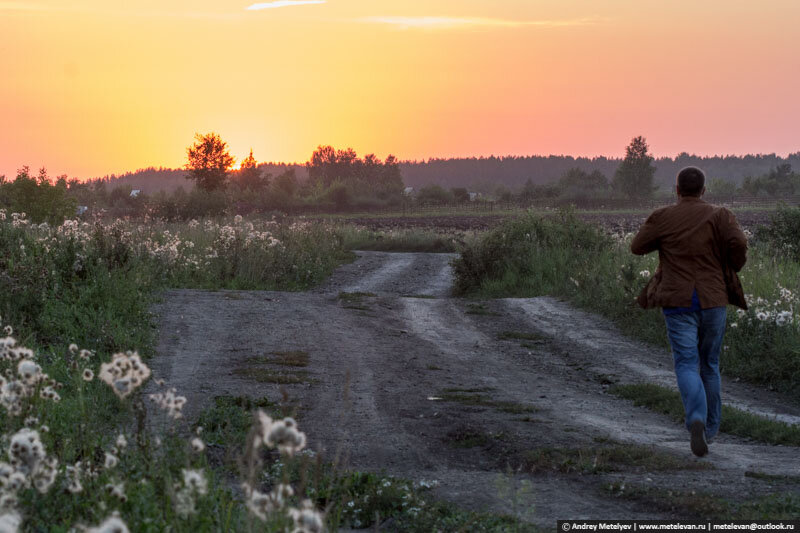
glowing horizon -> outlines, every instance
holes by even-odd
[[[600,4],[557,1],[408,0],[398,4],[382,0],[295,0],[223,2],[209,0],[141,1],[116,7],[100,0],[0,1],[0,42],[4,79],[0,87],[0,173],[12,178],[21,166],[46,167],[51,175],[88,178],[153,166],[181,168],[195,133],[218,132],[240,164],[252,148],[257,161],[304,162],[320,143],[409,160],[445,157],[524,155],[622,156],[631,137],[644,134],[655,156],[773,153],[784,155],[800,151],[796,126],[800,121],[800,65],[793,25],[800,17],[800,3],[782,0],[735,6],[720,0],[645,6],[617,0]]]

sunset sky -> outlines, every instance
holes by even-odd
[[[252,149],[258,161],[306,161],[317,144],[327,144],[406,159],[455,156],[553,154],[621,156],[633,135],[645,135],[655,155],[800,152],[800,2],[793,0],[675,0],[668,2],[652,0],[310,0],[255,3],[249,0],[0,0],[0,173],[12,178],[19,166],[47,167],[50,173],[85,178],[151,166],[181,167],[195,132],[219,132],[239,161]]]

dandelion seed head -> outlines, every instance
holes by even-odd
[[[311,500],[304,500],[300,508],[291,508],[288,512],[294,523],[295,528],[293,533],[321,533],[325,531],[324,520],[324,514],[315,509]]]
[[[7,533],[16,533],[19,529],[22,523],[22,516],[16,511],[10,509],[0,514],[0,532]]]
[[[123,502],[127,501],[127,497],[124,490],[124,481],[119,483],[110,483],[106,484],[104,488],[107,493]]]
[[[119,461],[118,457],[110,453],[106,452],[104,462],[104,467],[106,470],[115,468],[118,465]]]
[[[207,494],[207,480],[203,471],[195,469],[183,469],[182,471],[184,483],[184,486],[194,491],[198,494],[203,495]]]
[[[41,374],[41,368],[39,365],[28,359],[23,359],[18,365],[17,370],[19,377],[27,384],[33,384],[38,381],[38,379]]]
[[[109,517],[105,519],[100,525],[86,529],[87,533],[130,533],[130,532],[126,524],[120,517],[119,513],[116,511]]]
[[[130,394],[150,376],[151,372],[149,368],[142,362],[137,352],[128,352],[126,353],[117,353],[112,356],[112,361],[108,363],[103,363],[98,377],[102,381],[109,385],[118,397],[125,398]]]

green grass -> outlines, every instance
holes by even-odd
[[[369,292],[341,292],[337,295],[339,300],[345,302],[355,302],[360,301],[364,298],[373,297],[377,296],[373,293]]]
[[[273,478],[305,487],[305,493],[321,508],[328,508],[328,530],[335,531],[341,527],[368,528],[390,519],[398,531],[528,531],[530,527],[512,518],[500,515],[468,511],[430,498],[425,489],[407,480],[390,477],[384,474],[342,470],[320,457],[305,456],[296,461],[274,463],[269,471]],[[296,414],[292,408],[281,408],[266,398],[254,399],[243,397],[220,396],[214,398],[214,404],[202,412],[192,427],[202,427],[204,439],[215,449],[221,466],[228,477],[233,478],[243,465],[241,458],[255,409],[263,409],[273,417]],[[468,445],[469,441],[463,440],[461,444]]]
[[[538,410],[534,407],[516,402],[495,400],[481,393],[486,392],[492,389],[479,388],[477,389],[445,389],[439,396],[444,401],[459,403],[463,405],[486,407],[507,413],[515,414],[532,413]]]
[[[723,404],[720,431],[729,434],[751,439],[755,441],[778,445],[800,446],[800,427],[773,420],[737,409]],[[652,384],[615,385],[608,389],[610,393],[632,401],[638,406],[642,406],[659,413],[666,414],[678,422],[683,423],[685,414],[679,393],[668,388]]]
[[[745,471],[744,476],[747,477],[771,483],[783,483],[800,484],[800,475],[777,475],[754,471]]]
[[[308,352],[299,350],[292,350],[288,351],[275,351],[268,354],[248,358],[244,361],[249,364],[269,364],[282,366],[299,367],[307,367],[309,363],[309,356]]]
[[[644,510],[676,513],[683,518],[722,520],[795,520],[800,514],[800,496],[795,492],[778,493],[753,499],[738,501],[713,495],[705,492],[681,489],[673,490],[620,483],[612,483],[605,488],[613,497],[638,503]]]
[[[375,297],[376,295],[370,292],[340,292],[337,299],[342,303],[342,307],[346,309],[351,309],[364,311],[368,311],[372,309],[364,302],[364,299]]]
[[[447,436],[447,444],[455,448],[472,448],[485,446],[493,440],[492,435],[472,428],[465,428],[450,432]]]
[[[235,374],[247,379],[263,383],[271,383],[284,385],[305,383],[309,380],[307,372],[303,371],[284,372],[266,368],[241,367],[234,370]]]
[[[487,316],[502,316],[502,314],[489,310],[486,304],[478,303],[471,303],[467,305],[466,314],[478,315]]]
[[[712,467],[707,464],[690,460],[660,451],[653,447],[633,444],[616,443],[592,447],[566,448],[539,448],[522,453],[519,462],[522,470],[536,474],[552,472],[592,474],[610,472],[640,472],[686,470],[705,470]]]
[[[342,236],[344,247],[349,250],[381,251],[388,252],[454,253],[459,251],[464,237],[459,233],[444,233],[430,230],[410,229],[383,231],[375,231],[347,225],[339,227],[338,232]]]

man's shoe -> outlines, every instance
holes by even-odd
[[[705,427],[702,421],[697,420],[691,423],[690,429],[691,439],[690,443],[692,452],[698,457],[702,457],[708,453],[708,445],[705,436]]]

